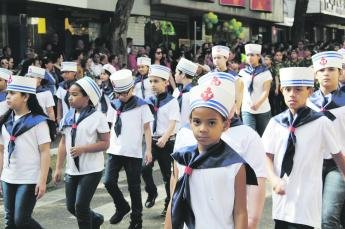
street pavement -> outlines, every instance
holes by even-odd
[[[61,183],[57,188],[51,191],[47,192],[43,198],[37,202],[33,216],[45,229],[76,229],[78,228],[76,220],[66,209],[65,202],[65,192],[64,185]],[[104,229],[113,228],[117,228],[121,229],[128,228],[130,219],[128,214],[119,224],[115,225],[109,224],[109,218],[114,214],[115,208],[110,196],[107,192],[102,182],[98,187],[91,204],[91,208],[95,211],[104,215],[105,221],[101,228]],[[164,185],[163,184],[159,169],[156,162],[154,169],[154,179],[158,189],[159,194],[154,207],[148,209],[144,207],[143,212],[143,228],[152,229],[158,229],[163,228],[164,219],[159,215],[163,208],[165,195]],[[271,198],[269,188],[269,184],[267,188],[265,209],[263,215],[260,226],[260,229],[268,229],[273,228],[271,217]],[[119,185],[124,194],[125,198],[130,202],[129,193],[127,189],[126,178],[124,171],[121,171],[119,179]],[[1,211],[0,214],[0,228],[3,228],[3,204],[1,199],[0,206]],[[143,181],[142,183],[142,199],[144,204],[147,197],[143,187]]]

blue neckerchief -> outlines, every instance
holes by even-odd
[[[242,163],[246,165],[247,184],[252,184],[257,185],[257,179],[254,171],[239,154],[221,140],[220,142],[211,147],[203,154],[199,154],[197,145],[185,147],[172,154],[173,159],[182,165],[186,166],[183,176],[178,181],[176,185],[172,200],[171,210],[172,218],[172,229],[178,229],[183,228],[184,224],[185,223],[189,229],[195,229],[195,217],[191,205],[191,195],[189,185],[189,178],[192,174],[192,169],[204,169],[225,167],[237,163]]]
[[[190,83],[188,84],[183,88],[179,88],[180,93],[179,94],[178,98],[177,98],[179,105],[180,111],[181,111],[183,96],[183,94],[190,91],[190,89],[194,86],[192,85],[194,84]]]
[[[284,127],[289,128],[290,134],[289,134],[287,146],[282,163],[280,177],[283,177],[285,173],[289,176],[293,168],[293,160],[295,152],[296,138],[295,133],[294,133],[296,128],[313,121],[323,116],[323,114],[319,112],[314,111],[308,107],[303,107],[297,111],[297,115],[295,119],[294,119],[292,114],[289,109],[275,116],[274,115],[274,120]]]
[[[254,78],[258,75],[268,70],[266,66],[262,65],[258,65],[257,67],[252,67],[251,65],[247,65],[245,69],[244,70],[247,74],[251,75],[251,80],[250,84],[248,88],[248,90],[250,93],[250,95],[253,91],[253,86]]]
[[[238,74],[238,73],[230,69],[226,69],[228,70],[222,71],[223,73],[224,72],[232,75],[233,76],[237,76]],[[216,69],[214,69],[213,72],[221,72]]]
[[[239,116],[235,114],[231,119],[230,128],[233,127],[239,126],[244,124],[242,123],[244,122],[242,122],[240,117]]]
[[[69,89],[73,83],[74,84],[77,81],[75,80],[70,80],[68,81],[63,81],[59,83],[59,87],[64,88],[62,89],[66,90],[66,94],[64,98],[64,101],[68,107],[69,109],[70,107],[68,100],[69,94]]]
[[[6,91],[2,91],[1,93],[0,91],[0,102],[2,102],[6,100],[7,92]]]
[[[132,96],[126,103],[121,102],[119,99],[114,100],[111,104],[114,109],[115,109],[117,113],[117,117],[114,127],[114,129],[117,137],[118,136],[121,134],[122,126],[121,113],[128,111],[143,105],[147,104],[148,103],[144,100],[136,96]]]
[[[111,84],[106,87],[105,86],[102,82],[101,88],[100,86],[102,94],[100,100],[100,104],[102,113],[106,113],[108,110],[108,106],[105,95],[106,97],[107,95],[109,99],[112,99],[114,95],[114,91],[112,86],[111,85]]]
[[[141,82],[141,88],[142,98],[145,99],[145,91],[144,80],[148,78],[148,76],[147,75],[141,76],[143,75],[138,74],[134,82],[134,86],[135,85],[140,82]]]
[[[40,86],[36,88],[36,93],[45,92],[45,91],[49,91],[49,88],[48,87],[44,87]]]
[[[45,121],[49,118],[47,116],[39,115],[33,115],[31,112],[22,116],[18,120],[14,121],[14,112],[12,112],[5,124],[6,129],[10,136],[10,140],[8,144],[8,162],[10,165],[10,159],[15,147],[15,139],[22,134],[29,130],[33,127],[44,121]]]
[[[175,98],[170,94],[167,91],[156,96],[153,96],[149,98],[148,103],[150,105],[151,111],[152,112],[154,116],[153,127],[153,133],[155,133],[157,126],[158,109],[162,107],[171,101],[171,100]]]
[[[323,113],[332,121],[336,119],[336,118],[329,110],[344,106],[345,106],[345,87],[341,88],[339,88],[333,92],[331,93],[331,97],[330,101],[324,96],[321,90],[319,90],[313,93],[313,95],[309,97],[310,102],[311,102],[319,108],[320,108]]]
[[[71,126],[71,147],[74,147],[75,145],[75,141],[76,137],[77,129],[78,124],[84,120],[86,118],[93,114],[96,110],[94,107],[89,105],[81,110],[77,122],[75,119],[75,114],[76,110],[73,108],[71,108],[65,116],[63,121],[62,128]],[[79,171],[79,157],[75,157],[74,159],[73,157],[76,166]]]
[[[46,70],[45,74],[44,79],[48,81],[48,84],[53,85],[55,85],[56,81],[54,77],[51,73]]]

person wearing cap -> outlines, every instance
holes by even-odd
[[[12,74],[13,73],[9,70],[4,68],[0,68],[0,116],[2,116],[8,109],[7,103],[6,100],[7,91],[6,93],[7,84],[7,81]]]
[[[193,82],[193,77],[195,77],[197,73],[198,65],[184,58],[181,58],[176,67],[175,75],[175,79],[176,83],[180,85],[179,87],[175,88],[174,93],[173,91],[173,96],[178,100],[181,117],[181,119],[180,126],[184,126],[185,124],[189,124],[189,117],[190,113],[189,106],[189,92],[193,85],[192,80]]]
[[[230,124],[230,128],[222,133],[221,139],[225,142],[243,157],[254,170],[258,181],[258,185],[247,185],[247,200],[248,222],[248,229],[254,229],[258,227],[263,210],[265,199],[265,183],[267,175],[265,160],[265,153],[260,136],[251,128],[242,124],[240,118],[234,115],[231,119]],[[197,143],[190,125],[185,125],[177,132],[174,148],[174,152],[181,148]],[[199,79],[198,84],[204,84],[215,78],[221,82],[225,80],[235,81],[236,78],[229,74],[225,75],[225,73],[212,72],[205,75]],[[172,176],[174,180],[176,178]]]
[[[50,130],[53,127],[48,125],[48,118],[43,112],[36,98],[36,81],[30,78],[19,76],[9,76],[7,83],[7,102],[9,109],[4,115],[0,122],[1,131],[0,138],[0,164],[1,186],[3,198],[5,219],[4,223],[6,228],[43,228],[40,224],[31,217],[37,200],[41,199],[46,191],[46,185],[48,170],[50,163],[50,143],[52,138]]]
[[[170,156],[173,150],[175,137],[180,119],[179,107],[177,99],[176,99],[166,91],[171,73],[169,68],[161,65],[150,65],[149,77],[150,83],[155,96],[149,98],[150,107],[154,117],[152,128],[152,154],[153,158],[151,163],[143,165],[142,176],[145,183],[145,190],[149,194],[145,203],[145,207],[150,208],[155,204],[155,200],[158,194],[157,192],[157,188],[153,180],[152,169],[156,160],[158,161],[165,186],[166,194],[164,208],[161,215],[165,216],[166,211],[170,198],[170,188],[171,166],[172,160]]]
[[[54,66],[52,56],[53,58],[53,54],[50,54],[50,56],[47,56],[43,58],[42,63],[42,68],[45,68],[45,73],[44,78],[46,82],[47,86],[53,95],[54,95],[56,91],[57,77],[54,71]]]
[[[109,127],[105,116],[101,111],[97,111],[95,107],[98,103],[101,96],[101,92],[97,84],[90,77],[85,77],[72,84],[69,90],[69,96],[68,100],[71,106],[71,108],[63,118],[60,125],[62,136],[59,144],[57,157],[56,168],[53,179],[56,184],[61,181],[62,169],[66,158],[65,182],[67,210],[77,218],[79,228],[99,228],[104,220],[103,216],[90,210],[90,203],[99,183],[101,179],[104,168],[104,158],[103,153],[109,146]]]
[[[248,65],[238,73],[241,78],[244,84],[244,90],[241,110],[242,112],[243,123],[251,127],[259,133],[260,137],[264,131],[267,124],[271,116],[271,110],[268,98],[269,92],[271,85],[272,80],[272,76],[269,70],[265,66],[260,63],[261,56],[261,50],[262,46],[258,44],[245,44],[245,52],[247,57]]]
[[[228,130],[233,113],[233,109],[235,104],[235,91],[234,78],[208,77],[190,90],[190,107],[191,111],[190,120],[190,126],[194,135],[192,141],[185,147],[177,149],[172,155],[174,162],[174,193],[167,213],[165,228],[248,228],[248,223],[246,203],[246,173],[244,164],[246,163],[235,150],[234,150],[221,139],[221,135]],[[255,184],[256,180],[254,171],[248,166],[248,178]]]
[[[147,102],[133,94],[134,86],[134,81],[131,70],[124,69],[116,72],[111,75],[111,79],[117,99],[112,101],[112,106],[107,117],[109,122],[114,124],[114,128],[112,128],[111,133],[110,146],[107,152],[108,156],[105,172],[104,184],[112,198],[116,208],[116,212],[110,219],[110,224],[116,224],[120,222],[127,213],[132,209],[130,216],[131,220],[129,228],[142,228],[142,214],[141,179],[141,172],[143,156],[142,147],[143,135],[145,135],[146,150],[144,159],[146,165],[152,161],[151,142],[151,132],[150,123],[154,120]],[[131,208],[118,187],[119,172],[123,167],[127,176],[128,188],[131,199]]]
[[[212,57],[213,63],[215,67],[214,71],[230,73],[228,74],[235,76],[239,75],[235,71],[229,70],[227,66],[230,53],[230,49],[226,46],[217,45],[212,47]],[[243,88],[244,86],[242,80],[238,77],[237,76],[235,89],[236,91],[235,95],[236,97],[236,112],[239,116],[240,114],[243,95]]]
[[[111,64],[104,64],[103,67],[102,73],[100,75],[101,84],[100,86],[102,94],[100,101],[100,106],[98,106],[98,109],[102,111],[103,113],[107,113],[108,110],[110,106],[110,102],[114,97],[114,92],[112,84],[110,80],[110,76],[117,71],[116,70]]]
[[[302,67],[280,68],[281,88],[288,109],[270,119],[262,138],[267,157],[268,176],[271,182],[273,189],[272,197],[273,201],[272,216],[275,221],[275,228],[321,228],[322,194],[322,177],[323,161],[330,153],[343,173],[345,170],[345,158],[343,154],[332,122],[325,116],[321,113],[313,110],[306,105],[308,97],[312,94],[314,85],[314,73],[310,68]]]
[[[55,121],[55,117],[54,108],[55,104],[53,96],[46,84],[45,75],[45,69],[39,67],[33,66],[29,66],[27,75],[25,76],[28,77],[35,78],[36,82],[36,96],[39,103],[44,112],[49,118],[50,120]]]
[[[142,99],[147,99],[154,95],[154,94],[151,88],[148,76],[149,71],[149,67],[151,64],[151,59],[147,57],[139,57],[137,59],[138,73],[135,79],[134,86],[135,84],[134,90],[134,94],[138,97]]]
[[[61,67],[61,73],[63,77],[64,81],[60,83],[55,95],[58,99],[57,106],[57,122],[60,123],[61,119],[66,115],[70,108],[68,100],[69,96],[69,89],[71,85],[75,83],[76,79],[77,69],[77,63],[75,62],[62,62]]]
[[[320,89],[313,93],[309,100],[308,104],[312,109],[323,112],[334,124],[334,126],[337,136],[345,136],[345,90],[339,87],[339,80],[342,69],[343,57],[340,53],[333,51],[327,51],[316,54],[312,56],[313,64],[313,69],[320,85]],[[331,228],[340,228],[340,223],[341,212],[345,199],[345,183],[342,174],[336,166],[335,161],[329,156],[324,162],[323,180],[324,180],[323,198],[322,227],[326,229]],[[345,150],[345,145],[344,141],[340,141],[343,153]],[[326,150],[324,153],[328,153]]]

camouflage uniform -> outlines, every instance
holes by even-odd
[[[286,61],[284,65],[284,67],[300,67],[300,61],[296,60],[298,61],[294,61],[290,60],[288,61]]]
[[[300,67],[309,67],[313,65],[311,57],[310,59],[303,59],[300,63]]]

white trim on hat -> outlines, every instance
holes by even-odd
[[[150,66],[151,64],[151,59],[147,57],[138,57],[137,60],[137,65],[141,65]]]
[[[169,80],[171,73],[171,72],[170,68],[161,65],[155,64],[154,65],[150,65],[150,67],[149,71],[148,76],[154,76],[167,80]]]
[[[77,63],[75,62],[62,62],[61,65],[61,72],[77,72]]]
[[[7,81],[12,74],[13,73],[9,70],[4,68],[0,68],[0,77],[5,80]]]
[[[253,44],[249,43],[251,44],[246,44],[245,47],[245,53],[246,55],[251,54],[256,54],[260,55],[262,50],[262,46],[259,44]]]
[[[176,69],[177,69],[183,73],[187,74],[191,76],[195,76],[198,68],[198,65],[189,60],[185,59],[186,58],[181,58],[176,67]]]
[[[313,68],[315,72],[319,71],[321,69],[329,67],[333,67],[337,68],[342,69],[343,57],[341,54],[335,51],[325,51],[316,54],[312,56]]]
[[[46,70],[42,68],[35,66],[29,66],[28,71],[25,76],[30,77],[40,78],[43,79],[45,78],[45,74]]]
[[[311,68],[307,67],[290,67],[286,68],[281,68],[279,71],[280,81],[281,87],[298,86],[314,87],[315,80],[314,77],[314,73]]]
[[[134,80],[131,71],[127,69],[123,69],[114,73],[110,76],[110,80],[111,80],[114,86],[114,91],[117,92],[123,92],[127,91],[134,86]]]
[[[227,58],[229,57],[230,51],[229,47],[220,45],[215,45],[217,46],[213,46],[212,49],[212,57],[213,57],[217,55],[225,56]]]

